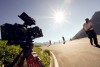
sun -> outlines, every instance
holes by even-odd
[[[53,15],[53,19],[54,19],[56,23],[63,23],[65,20],[65,15],[63,11],[58,10],[56,11],[55,11]]]
[[[51,20],[54,24],[61,25],[61,26],[67,23],[69,23],[70,16],[71,14],[69,10],[61,8],[55,8],[57,9],[51,8],[51,16],[47,17],[50,19],[51,19]]]
[[[54,20],[57,22],[62,22],[64,19],[64,14],[62,12],[58,11],[54,14]]]

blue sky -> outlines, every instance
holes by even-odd
[[[55,41],[57,41],[62,40],[62,36],[64,36],[66,40],[67,40],[72,37],[82,28],[84,21],[84,19],[88,17],[89,18],[91,18],[93,14],[97,11],[100,11],[100,6],[99,8],[100,2],[100,0],[0,0],[0,25],[5,23],[9,23],[14,24],[15,22],[20,23],[22,24],[23,22],[19,17],[18,19],[18,15],[19,15],[23,12],[25,12],[30,16],[36,20],[36,25],[40,27],[43,31],[43,33],[44,37],[39,38],[35,39],[35,42],[45,42],[50,40],[54,42]],[[53,19],[55,18],[52,18],[55,13],[55,11],[60,11],[64,12],[65,16],[65,18],[66,20],[60,23],[58,23]]]

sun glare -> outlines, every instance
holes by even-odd
[[[66,9],[61,8],[57,8],[55,9],[51,8],[52,12],[51,10],[51,16],[48,18],[52,19],[52,20],[55,24],[62,25],[66,23],[70,23],[68,21],[70,17],[70,12]]]
[[[65,18],[63,13],[59,11],[54,14],[54,19],[56,22],[60,22],[64,21],[64,17]]]
[[[53,15],[53,18],[56,23],[63,23],[65,20],[65,15],[63,11],[57,10],[59,11],[55,11]]]

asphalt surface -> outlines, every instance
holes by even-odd
[[[87,39],[82,39],[84,40],[79,40],[68,42],[65,44],[60,44],[52,45],[48,47],[42,47],[44,48],[48,49],[47,48],[54,53],[54,54],[57,59],[59,67],[100,67],[100,48],[98,48],[89,44],[89,40]]]

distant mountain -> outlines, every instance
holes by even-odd
[[[41,45],[42,46],[49,45],[49,42],[45,42],[41,43],[35,42],[34,45]]]
[[[100,11],[96,11],[98,12],[95,12],[90,21],[94,24],[93,25],[94,29],[97,34],[100,34]],[[85,37],[87,37],[87,36],[84,30],[82,29],[71,39],[77,39]]]

